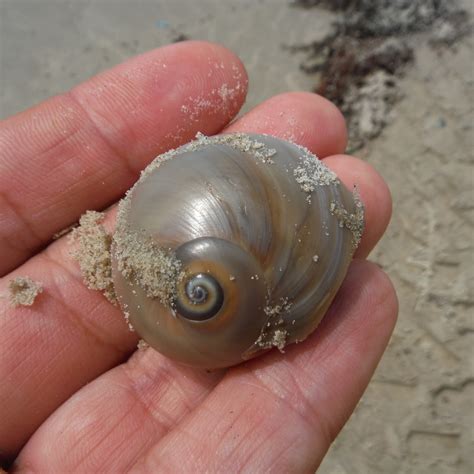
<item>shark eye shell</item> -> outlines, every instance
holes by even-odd
[[[120,203],[116,229],[113,239],[113,276],[118,299],[131,324],[142,338],[158,351],[185,364],[210,369],[234,365],[275,347],[282,349],[285,345],[305,339],[318,325],[341,284],[363,231],[363,207],[359,200],[341,184],[337,176],[306,150],[296,145],[270,136],[235,134],[208,138],[201,136],[189,144],[160,156],[143,172],[139,180]]]

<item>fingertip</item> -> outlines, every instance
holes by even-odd
[[[124,150],[134,169],[140,170],[158,153],[192,139],[198,131],[211,135],[217,133],[235,117],[245,100],[248,82],[247,74],[241,61],[233,52],[217,44],[201,41],[186,41],[169,45],[146,52],[98,75],[73,89],[70,94],[87,114],[106,141],[113,144],[115,149]]]
[[[324,116],[323,120],[311,124],[314,128],[313,133],[318,134],[324,138],[325,147],[320,153],[320,157],[324,158],[332,154],[336,154],[343,153],[347,146],[348,136],[346,122],[342,113],[336,105],[324,97],[317,94],[307,93],[299,93],[301,101],[306,101],[314,107],[317,107],[324,112]]]
[[[229,126],[225,131],[230,132],[242,131],[252,133],[264,133],[285,139],[306,147],[321,158],[343,152],[347,143],[347,134],[345,121],[341,113],[334,104],[321,96],[307,92],[290,92],[277,95],[272,97],[256,107],[244,116]]]
[[[240,102],[239,109],[245,100],[248,89],[248,75],[245,67],[238,55],[231,50],[220,44],[202,40],[187,40],[168,46],[175,48],[182,48],[184,52],[188,55],[190,61],[198,61],[207,65],[210,70],[207,75],[209,77],[221,74],[223,84],[227,81],[230,87],[235,87],[236,94]]]
[[[374,329],[379,331],[379,338],[383,341],[387,341],[395,326],[398,314],[398,299],[395,288],[390,278],[384,270],[376,263],[359,258],[356,258],[351,264],[346,283],[348,285],[361,294],[364,301],[363,306],[371,309],[366,311],[367,317],[362,319],[363,325],[369,328],[367,332],[372,332]]]
[[[390,190],[387,184],[381,175],[377,172],[373,166],[366,162],[353,156],[345,155],[333,155],[325,159],[324,163],[335,172],[349,190],[356,188],[365,207],[365,227],[361,242],[356,253],[356,257],[366,257],[383,235],[390,221],[392,213],[392,199]]]

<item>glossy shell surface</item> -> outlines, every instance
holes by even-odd
[[[238,134],[208,138],[201,135],[189,144],[160,156],[148,167],[120,205],[113,245],[113,276],[119,302],[131,325],[148,344],[165,355],[189,365],[210,369],[235,365],[273,347],[283,348],[287,344],[304,340],[318,325],[342,282],[363,229],[363,208],[356,196],[342,185],[336,175],[304,148],[270,136]]]

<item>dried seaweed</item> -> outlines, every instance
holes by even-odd
[[[307,55],[301,67],[307,74],[318,74],[318,81],[314,90],[332,101],[341,108],[349,123],[349,149],[354,150],[362,147],[368,140],[377,136],[390,120],[390,112],[393,106],[401,97],[398,86],[398,78],[403,75],[406,65],[414,60],[414,51],[406,35],[430,30],[432,44],[450,45],[469,31],[467,13],[454,1],[450,2],[439,0],[296,0],[293,4],[298,7],[311,8],[317,6],[327,8],[338,13],[331,32],[321,40],[291,48],[297,51],[305,51]]]

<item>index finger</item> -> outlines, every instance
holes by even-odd
[[[204,42],[184,42],[157,49],[134,58],[99,75],[71,90],[0,124],[0,276],[17,266],[51,239],[53,234],[75,222],[86,209],[103,209],[119,198],[135,181],[140,171],[158,154],[188,141],[199,131],[208,134],[217,133],[235,116],[244,101],[247,88],[247,76],[239,59],[224,47]]]

